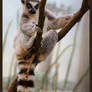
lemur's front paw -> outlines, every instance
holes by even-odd
[[[37,25],[36,25],[35,29],[36,27],[36,32],[42,32],[41,28]]]

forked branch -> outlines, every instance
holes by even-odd
[[[82,6],[81,6],[80,10],[76,12],[65,26],[58,34],[58,41],[60,41],[70,30],[76,23],[80,21],[84,14],[89,10],[88,1],[89,0],[83,0]]]

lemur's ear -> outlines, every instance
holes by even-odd
[[[22,4],[25,4],[25,0],[21,0]]]

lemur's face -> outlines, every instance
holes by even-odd
[[[36,13],[38,10],[40,4],[39,0],[21,0],[21,3],[22,1],[24,11],[30,14],[36,14]]]

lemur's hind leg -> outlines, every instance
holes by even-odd
[[[42,35],[43,38],[41,43],[41,47],[39,51],[39,60],[41,61],[45,59],[50,53],[53,49],[58,40],[58,35],[56,31],[51,30],[47,32]]]

